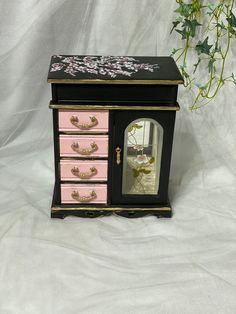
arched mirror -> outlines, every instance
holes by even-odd
[[[125,130],[124,139],[123,164],[122,185],[122,194],[140,194],[144,195],[149,194],[158,194],[161,160],[163,136],[163,128],[158,122],[150,118],[141,118],[131,122]]]

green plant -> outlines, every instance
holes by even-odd
[[[171,31],[175,30],[181,36],[183,43],[182,47],[173,49],[172,54],[179,66],[185,81],[185,86],[195,92],[195,98],[189,109],[193,110],[206,105],[215,98],[220,90],[226,82],[233,82],[236,86],[236,78],[232,72],[229,76],[225,72],[225,66],[226,62],[232,42],[236,37],[236,18],[233,12],[234,4],[235,0],[217,0],[213,2],[198,0],[190,0],[188,1],[176,0],[178,7],[175,11],[178,15],[175,21],[173,21],[173,27]],[[204,67],[207,68],[207,73],[202,76],[199,81],[198,75],[199,69],[204,70]],[[189,62],[190,58],[195,58],[194,64]]]

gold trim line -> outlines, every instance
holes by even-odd
[[[61,84],[118,84],[127,85],[131,84],[136,85],[177,85],[182,84],[185,82],[182,80],[133,80],[111,80],[91,79],[87,79],[89,80],[83,79],[48,79],[47,81],[48,83]]]
[[[81,156],[71,157],[72,156],[68,157],[64,156],[60,156],[60,160],[86,160],[91,161],[91,160],[95,161],[100,160],[106,161],[108,156],[101,157],[99,156],[83,156],[85,157]]]
[[[71,109],[84,110],[88,109],[97,110],[147,110],[166,111],[179,111],[180,109],[181,108],[177,105],[173,106],[163,106],[165,105],[157,106],[149,106],[151,105],[145,106],[146,105],[141,106],[133,105],[135,106],[129,105],[130,106],[114,105],[70,105],[54,104],[50,103],[49,106],[50,109]]]
[[[105,211],[103,210],[112,211],[133,211],[137,210],[142,211],[159,211],[157,210],[164,211],[171,211],[171,208],[169,207],[151,208],[133,208],[115,207],[83,207],[79,206],[81,207],[71,208],[53,207],[51,207],[51,211],[56,212],[54,211],[73,210],[71,211],[78,210],[92,210]]]

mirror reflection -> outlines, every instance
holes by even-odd
[[[135,120],[127,126],[124,136],[123,168],[122,183],[122,194],[158,194],[161,159],[163,135],[163,129],[157,121],[147,118],[143,118]]]

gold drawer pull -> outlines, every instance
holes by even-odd
[[[72,174],[77,177],[81,179],[89,179],[94,176],[98,173],[97,169],[95,167],[91,167],[90,170],[91,171],[85,172],[80,172],[79,168],[77,167],[75,167],[71,169]]]
[[[71,146],[72,150],[82,155],[89,155],[98,150],[98,145],[94,142],[90,144],[90,147],[86,148],[80,148],[78,142],[76,143],[74,142]]]
[[[121,153],[121,149],[122,148],[118,147],[115,149],[116,153],[116,163],[118,166],[121,162],[120,153]]]
[[[89,202],[97,198],[97,195],[95,191],[93,189],[93,192],[92,190],[88,196],[80,196],[78,191],[73,191],[71,195],[71,197],[77,201],[82,202]]]
[[[79,120],[77,116],[73,116],[70,118],[70,122],[76,127],[82,130],[87,130],[97,125],[98,123],[98,121],[96,117],[95,116],[89,117],[91,122],[85,123],[79,123]]]

